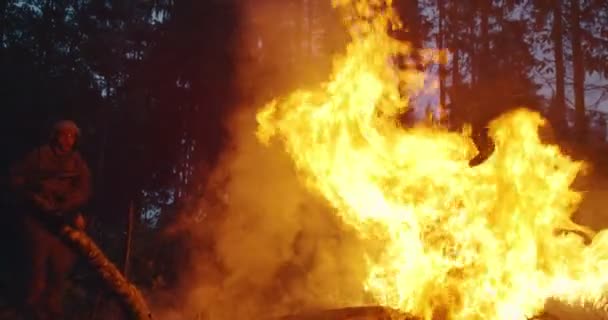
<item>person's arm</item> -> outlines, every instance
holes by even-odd
[[[55,204],[50,201],[39,194],[40,185],[39,176],[40,149],[38,148],[29,153],[26,157],[12,167],[10,171],[10,181],[11,187],[17,196],[28,202],[33,204],[36,207],[44,211],[54,211],[56,208]]]
[[[88,202],[92,192],[91,174],[88,166],[79,154],[76,155],[77,167],[77,172],[76,177],[74,183],[72,187],[72,191],[65,200],[60,206],[61,211],[71,211],[76,210],[81,207]]]
[[[39,150],[37,149],[27,154],[25,158],[18,162],[11,168],[10,173],[10,183],[13,191],[20,193],[26,190],[34,188],[33,183],[33,177],[36,173],[38,165],[39,154]]]

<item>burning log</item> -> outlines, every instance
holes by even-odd
[[[396,310],[378,306],[368,306],[366,307],[352,307],[319,311],[286,316],[280,318],[275,320],[420,320],[420,318],[405,314]],[[544,312],[528,320],[560,320],[557,317],[546,312]],[[439,320],[444,320],[446,319],[440,316]]]
[[[277,320],[352,320],[356,319],[361,320],[421,320],[418,318],[404,314],[398,311],[378,306],[369,306],[365,307],[352,307],[319,311],[286,316],[280,318]]]
[[[129,314],[131,318],[137,320],[152,319],[151,313],[141,293],[135,286],[128,282],[118,269],[103,253],[90,237],[84,232],[67,225],[60,229],[60,234],[63,239],[77,251],[77,253],[86,258],[87,261],[99,275],[103,281],[118,297],[120,301]]]

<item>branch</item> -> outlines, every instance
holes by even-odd
[[[117,268],[103,253],[90,237],[84,232],[67,225],[61,227],[60,234],[61,238],[74,248],[80,256],[84,256],[91,267],[95,270],[105,283],[119,298],[123,305],[129,313],[132,319],[137,320],[152,319],[151,313],[141,293],[136,287],[129,283]]]
[[[601,85],[595,84],[586,84],[585,86],[585,90],[601,90],[608,91],[608,84]]]
[[[589,105],[589,107],[598,111],[599,111],[598,108],[600,103],[606,100],[607,96],[608,96],[608,92],[606,91],[604,91],[596,100],[595,102]]]

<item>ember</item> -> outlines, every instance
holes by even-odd
[[[571,217],[581,199],[581,194],[569,187],[585,165],[566,156],[556,146],[543,144],[539,138],[538,129],[544,122],[539,114],[523,109],[506,114],[491,122],[490,135],[496,146],[494,153],[480,166],[470,167],[469,162],[477,153],[475,146],[467,133],[453,133],[441,128],[402,129],[394,118],[408,108],[409,96],[423,89],[424,74],[414,69],[397,70],[388,63],[391,56],[409,53],[408,45],[391,38],[386,31],[399,23],[390,8],[391,0],[335,0],[334,6],[347,11],[352,40],[344,57],[338,60],[331,78],[316,91],[297,91],[286,97],[269,103],[258,114],[258,137],[262,142],[280,141],[296,165],[303,181],[327,200],[345,223],[356,229],[367,244],[365,255],[368,275],[364,288],[379,304],[424,319],[432,319],[440,314],[449,319],[528,319],[541,313],[547,300],[553,297],[570,304],[591,303],[602,306],[608,277],[602,270],[608,261],[608,245],[605,231],[595,235],[589,230],[572,222]],[[580,233],[594,238],[589,245],[585,245]],[[556,232],[556,230],[575,230],[580,234]]]

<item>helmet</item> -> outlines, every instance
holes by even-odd
[[[80,135],[80,130],[76,123],[70,120],[63,120],[56,122],[53,126],[52,133],[53,137],[57,132],[62,131],[70,131],[78,136]]]

